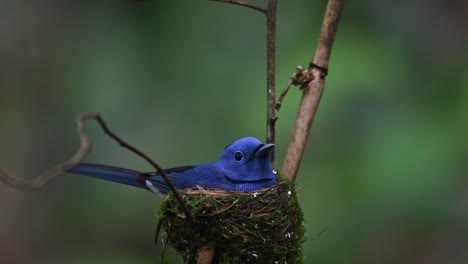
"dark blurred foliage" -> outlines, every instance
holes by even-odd
[[[466,1],[385,1],[357,0],[346,2],[334,48],[324,95],[312,131],[297,181],[309,239],[304,245],[305,263],[468,263],[468,225],[468,49]],[[26,1],[0,1],[0,167],[22,177],[29,177],[69,157],[78,146],[74,119],[77,112],[99,111],[117,133],[149,154],[164,167],[215,161],[225,145],[242,136],[265,137],[265,25],[263,16],[245,8],[200,0],[146,1],[135,3],[124,1]],[[153,237],[160,200],[141,190],[74,175],[64,175],[39,191],[25,192],[0,184],[0,263],[158,263],[162,247],[153,247]],[[306,65],[313,54],[326,1],[298,1],[279,2],[277,80],[279,90],[298,64]],[[96,124],[88,123],[95,147],[87,161],[145,170],[152,169],[147,164],[105,137]],[[295,89],[288,95],[279,114],[276,167],[281,167],[301,94]],[[170,264],[179,262],[172,249],[168,251]]]

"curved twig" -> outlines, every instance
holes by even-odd
[[[53,179],[64,173],[69,169],[81,162],[91,149],[91,143],[85,128],[84,121],[87,119],[92,119],[96,120],[107,135],[116,141],[123,147],[128,149],[144,159],[154,167],[157,172],[161,175],[179,203],[188,220],[191,221],[191,214],[173,184],[172,184],[164,170],[152,159],[141,151],[123,140],[110,130],[104,120],[99,113],[83,113],[78,115],[77,120],[77,128],[81,143],[80,149],[76,153],[71,159],[49,170],[37,177],[32,179],[23,179],[11,176],[5,172],[0,170],[0,179],[12,187],[30,189],[40,188]]]
[[[299,86],[302,88],[301,89],[307,85],[311,80],[312,82],[312,77],[309,73],[309,70],[307,69],[302,68],[301,66],[297,66],[291,77],[285,87],[281,93],[277,103],[275,107],[277,111],[279,111],[281,107],[283,101],[288,92],[291,85]]]
[[[157,172],[161,175],[176,199],[177,199],[184,213],[189,221],[192,220],[190,212],[186,206],[183,200],[169,178],[165,171],[152,159],[144,153],[135,147],[131,145],[119,137],[114,133],[110,130],[105,122],[99,114],[95,114],[94,119],[99,123],[103,130],[105,134],[106,134],[120,144],[120,146],[128,149],[134,153],[141,157],[153,166]]]
[[[216,2],[227,3],[247,7],[260,12],[264,14],[268,13],[266,9],[261,7],[254,4],[249,3],[244,1],[226,0],[209,0],[212,1]]]
[[[73,157],[61,164],[60,164],[53,168],[46,171],[37,177],[30,179],[24,179],[12,176],[3,171],[0,170],[0,179],[9,185],[16,188],[27,189],[35,189],[40,188],[44,185],[74,166],[83,160],[86,155],[91,151],[91,143],[87,133],[85,129],[84,120],[90,118],[96,114],[90,113],[85,113],[77,116],[77,132],[79,136],[80,140],[80,147]]]

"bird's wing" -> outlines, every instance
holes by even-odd
[[[197,184],[192,184],[192,182],[198,173],[198,169],[199,165],[195,165],[193,166],[185,166],[170,168],[164,170],[169,179],[176,189],[179,190],[194,186]],[[157,172],[147,173],[151,175],[149,179],[153,184],[157,188],[161,194],[165,195],[169,193],[170,189],[163,177]]]
[[[181,190],[187,188],[196,187],[194,186],[199,185],[205,187],[226,189],[226,181],[225,177],[217,170],[215,163],[211,163],[199,165],[178,167],[166,169],[165,171],[173,185],[174,185],[176,189]],[[154,172],[149,179],[155,186],[155,187],[159,189],[161,193],[166,194],[170,191],[167,185],[162,176]]]

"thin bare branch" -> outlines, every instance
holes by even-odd
[[[304,88],[302,98],[297,116],[293,134],[286,155],[282,170],[283,174],[290,179],[294,181],[298,171],[312,123],[322,95],[325,83],[325,77],[327,73],[331,50],[335,37],[340,17],[344,2],[344,0],[329,0],[327,6],[325,13],[318,43],[314,56],[309,67],[309,73],[312,79]]]
[[[277,103],[276,104],[276,110],[280,110],[283,101],[291,85],[299,86],[302,88],[312,80],[312,76],[310,76],[309,71],[308,69],[305,69],[300,66],[297,66],[290,79],[281,93]]]
[[[275,142],[275,124],[277,120],[275,108],[276,104],[275,71],[276,35],[276,18],[277,0],[268,0],[268,4],[266,16],[267,20],[267,88],[267,123],[266,142],[274,144]],[[271,161],[274,162],[274,151],[271,156]]]
[[[249,3],[244,1],[224,0],[209,0],[212,1],[216,2],[227,3],[247,7],[260,12],[264,14],[268,13],[266,9],[261,7],[254,4]]]
[[[28,189],[33,189],[40,188],[47,183],[66,172],[69,169],[81,162],[91,149],[91,143],[88,135],[85,129],[84,121],[87,119],[92,119],[96,120],[107,135],[116,141],[123,147],[128,149],[144,159],[154,167],[157,172],[161,175],[179,203],[187,218],[191,221],[191,215],[188,209],[172,183],[163,169],[153,160],[141,151],[124,141],[109,129],[106,123],[98,113],[83,113],[78,115],[77,120],[77,129],[81,144],[80,148],[71,159],[45,172],[37,177],[30,179],[25,179],[14,177],[0,170],[0,179],[12,187]]]
[[[169,178],[165,171],[152,159],[144,153],[135,147],[126,142],[110,130],[105,122],[99,114],[95,114],[94,118],[100,125],[105,133],[110,137],[116,141],[123,147],[128,149],[134,153],[141,157],[153,166],[157,172],[161,175],[176,199],[177,199],[184,213],[189,221],[191,221],[191,215],[183,200]]]
[[[267,37],[267,113],[266,136],[266,143],[275,143],[275,125],[277,120],[275,108],[276,104],[275,74],[275,66],[276,34],[276,20],[277,0],[268,0],[268,4],[266,9],[262,7],[244,1],[228,0],[210,0],[216,2],[227,3],[249,7],[266,15]],[[274,161],[274,151],[270,157],[272,162]]]
[[[279,111],[282,105],[282,103],[292,84],[292,80],[291,78],[283,89],[278,100],[278,101],[275,106],[276,110]]]
[[[12,176],[3,171],[0,170],[0,179],[9,185],[16,188],[27,189],[35,189],[40,188],[44,185],[65,172],[83,160],[86,155],[91,151],[91,143],[87,133],[85,127],[84,123],[85,119],[91,118],[96,114],[90,113],[86,113],[77,116],[77,132],[80,139],[80,147],[73,157],[66,161],[32,179],[25,179]]]

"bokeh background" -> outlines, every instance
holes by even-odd
[[[466,1],[387,1],[357,0],[346,2],[332,56],[325,92],[313,127],[297,181],[300,199],[305,215],[308,240],[304,245],[305,263],[468,263],[468,45]],[[101,112],[112,129],[155,159],[164,167],[202,163],[216,160],[226,144],[238,138],[249,135],[265,139],[266,61],[264,17],[248,9],[202,0],[147,1],[136,3],[124,1],[4,1],[0,2],[0,168],[22,177],[30,177],[68,158],[79,145],[75,130],[75,117],[78,112],[92,111]],[[25,193],[0,183],[0,263],[158,263],[162,249],[152,244],[160,200],[150,193],[124,186],[75,175],[64,175],[40,190]],[[322,1],[279,1],[278,20],[277,84],[279,91],[297,65],[307,65],[313,54],[326,2]],[[146,171],[151,167],[104,136],[96,124],[87,124],[95,148],[85,161],[121,166]],[[300,99],[300,92],[293,88],[278,115],[276,168],[281,167]],[[182,262],[171,248],[166,254],[170,264]]]

